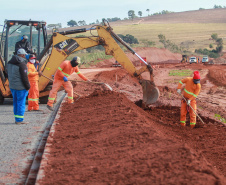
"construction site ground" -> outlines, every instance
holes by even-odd
[[[80,70],[90,79],[107,83],[114,89],[110,92],[105,86],[83,83],[74,83],[74,104],[63,103],[58,113],[58,117],[55,121],[48,139],[38,176],[37,184],[162,184],[226,184],[226,151],[225,138],[226,128],[225,124],[226,112],[226,65],[180,64],[179,62],[155,65],[154,75],[155,83],[160,91],[159,100],[154,104],[146,108],[141,108],[142,90],[140,84],[122,68],[109,68],[98,70],[86,69]],[[169,76],[170,70],[184,70],[182,69],[196,70],[200,71],[202,89],[197,101],[198,113],[204,122],[204,126],[197,117],[197,126],[192,130],[189,125],[189,116],[186,127],[180,127],[180,106],[181,98],[176,92],[177,85],[182,76]],[[142,76],[148,78],[148,72]],[[78,79],[75,74],[71,79]]]

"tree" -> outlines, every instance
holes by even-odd
[[[224,8],[220,5],[214,5],[214,9],[220,8]]]
[[[128,34],[125,36],[121,34],[117,35],[124,41],[127,43],[132,44],[139,44],[138,40],[133,36],[129,34]]]
[[[133,20],[135,16],[134,10],[130,10],[129,9],[128,14],[129,19],[132,19]]]
[[[71,27],[78,26],[77,22],[73,20],[71,20],[67,22],[67,25]]]
[[[142,11],[138,11],[138,14],[141,18],[142,16]]]
[[[148,13],[148,17],[149,15],[149,11],[151,10],[147,9],[146,10]]]
[[[55,29],[59,28],[63,28],[62,27],[61,23],[57,23],[59,24],[49,24],[48,23],[47,28],[51,29],[55,28]]]
[[[211,36],[212,39],[216,41],[218,37],[218,34],[217,33],[213,33]]]
[[[81,26],[87,25],[86,24],[85,20],[81,20],[83,21],[78,21],[78,25]]]

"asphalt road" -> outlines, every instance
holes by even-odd
[[[46,104],[40,104],[40,108],[45,112],[26,111],[24,117],[25,117],[24,121],[29,122],[29,124],[23,125],[16,125],[13,112],[13,103],[12,99],[5,99],[4,104],[0,106],[0,185],[5,184],[9,185],[22,183],[23,185],[26,180],[26,176],[24,175],[24,171],[28,169],[31,164],[43,133],[47,125],[47,122],[51,115],[52,111],[50,111],[46,108]],[[63,92],[59,92],[57,98],[59,100],[63,94]],[[26,109],[27,111],[27,104]]]

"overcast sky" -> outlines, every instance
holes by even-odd
[[[0,9],[0,25],[3,24],[5,19],[26,20],[32,19],[33,20],[42,20],[47,22],[47,24],[54,24],[61,23],[63,27],[67,27],[67,22],[71,20],[79,21],[81,20],[85,20],[87,24],[94,22],[98,19],[100,22],[104,18],[109,18],[118,17],[122,19],[128,16],[128,10],[134,10],[136,15],[138,15],[138,11],[142,11],[144,17],[148,15],[147,9],[150,9],[150,14],[158,12],[165,10],[176,12],[188,11],[193,10],[198,10],[199,8],[212,9],[216,5],[226,6],[226,0],[189,0],[185,1],[181,0],[108,0],[82,0],[78,1],[74,0],[21,0],[17,1],[13,0],[1,0]]]

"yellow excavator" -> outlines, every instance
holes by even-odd
[[[117,35],[113,31],[113,30],[109,24],[105,19],[100,25],[95,25],[90,28],[77,29],[60,32],[54,32],[47,43],[47,36],[46,23],[42,21],[29,21],[7,20],[5,23],[1,38],[1,46],[0,50],[1,54],[0,71],[0,103],[3,103],[5,97],[11,97],[7,76],[7,62],[14,53],[11,45],[15,46],[15,40],[21,37],[21,35],[29,35],[30,40],[33,52],[37,50],[37,58],[42,66],[38,69],[42,71],[43,76],[40,77],[39,82],[40,99],[48,96],[50,90],[49,86],[52,82],[50,80],[55,73],[61,63],[71,54],[77,51],[100,45],[104,46],[106,55],[112,55],[131,76],[136,77],[142,86],[143,92],[143,103],[146,105],[156,102],[159,97],[159,91],[154,83],[152,66],[145,61],[129,46]],[[124,46],[132,53],[138,57],[145,65],[138,70],[136,68],[121,48],[117,42],[121,43]],[[69,37],[69,35],[86,32],[90,30],[91,36],[73,37]],[[150,80],[146,80],[142,78],[141,74],[147,71],[150,73]],[[97,35],[92,35],[94,30],[96,31]]]

